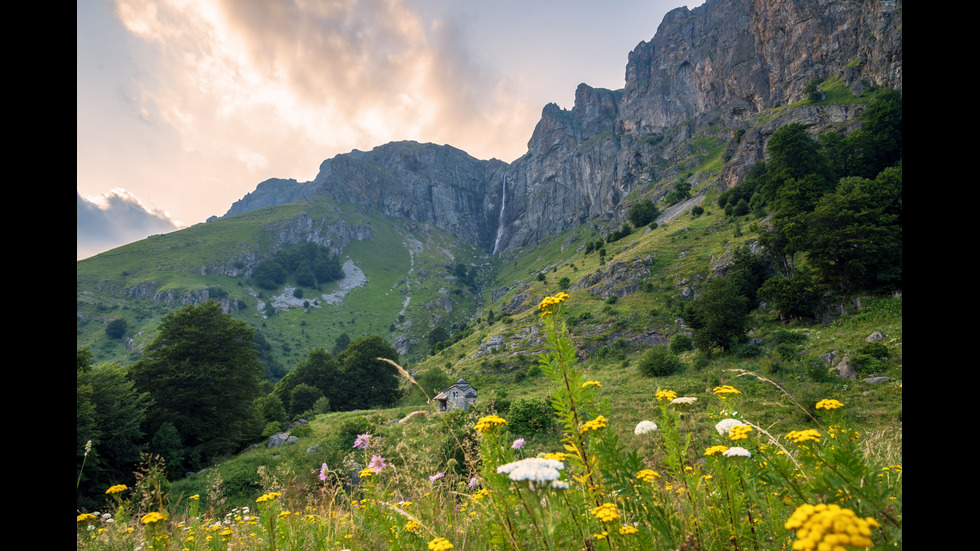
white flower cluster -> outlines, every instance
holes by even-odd
[[[650,421],[645,420],[638,423],[634,430],[635,435],[640,435],[657,430],[658,426],[654,423]]]
[[[511,480],[518,481],[526,480],[536,482],[553,481],[559,479],[560,471],[565,467],[562,462],[552,459],[539,458],[535,457],[520,460],[500,466],[497,470],[498,474],[506,473]]]
[[[722,454],[727,457],[734,457],[738,456],[743,457],[751,457],[751,453],[743,447],[731,447]]]
[[[719,434],[724,436],[728,436],[731,428],[735,426],[739,426],[744,425],[744,423],[736,419],[727,418],[729,419],[724,419],[715,425],[715,427]]]

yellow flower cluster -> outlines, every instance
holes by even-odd
[[[713,388],[713,394],[723,399],[727,397],[727,395],[738,395],[742,393],[733,387],[729,385],[723,385]]]
[[[871,547],[873,543],[870,538],[872,527],[876,528],[880,525],[872,518],[860,518],[851,510],[842,508],[834,504],[820,504],[816,505],[804,504],[797,508],[785,524],[785,528],[796,531],[797,539],[793,544],[793,549],[797,551],[812,551],[817,550],[844,551],[846,547]]]
[[[626,535],[633,534],[638,532],[638,529],[633,526],[625,525],[619,529],[620,536],[621,535]]]
[[[658,390],[656,394],[656,399],[659,401],[671,401],[677,398],[676,392],[669,390]]]
[[[473,500],[479,500],[483,498],[488,496],[490,494],[490,490],[485,488],[483,488],[472,495]]]
[[[492,429],[497,426],[503,425],[507,425],[506,420],[496,415],[490,415],[479,419],[474,428],[479,432],[484,433]]]
[[[637,473],[636,478],[645,482],[653,482],[656,478],[660,478],[660,475],[656,472],[650,469],[643,469]]]
[[[114,485],[107,489],[106,494],[112,494],[119,493],[126,490],[127,486],[123,484]]]
[[[748,433],[752,431],[751,426],[747,425],[735,425],[730,429],[729,434],[729,438],[734,441],[737,440],[748,439]]]
[[[551,452],[543,454],[543,458],[547,459],[551,459],[563,462],[566,460],[569,454],[562,452]]]
[[[607,420],[604,416],[600,415],[593,420],[584,423],[580,429],[580,433],[584,433],[590,430],[596,430],[607,427]]]
[[[271,492],[263,495],[256,499],[256,503],[261,503],[275,499],[281,496],[281,493],[277,492]]]
[[[823,399],[816,403],[816,409],[821,409],[832,410],[837,409],[843,407],[843,403],[837,400],[833,399]]]
[[[728,450],[728,446],[719,445],[708,447],[705,453],[705,456],[710,456],[723,453]]]
[[[552,308],[554,306],[558,306],[570,296],[564,292],[560,292],[554,296],[547,296],[538,304],[538,310],[542,312],[541,317],[543,318],[553,313]]]
[[[416,533],[420,526],[418,522],[414,520],[410,520],[405,523],[404,530],[407,532]]]
[[[148,525],[160,521],[164,521],[168,518],[165,515],[159,512],[154,511],[148,513],[141,518],[141,522],[145,525]]]
[[[366,478],[374,475],[375,474],[374,469],[373,469],[369,467],[363,469],[359,471],[358,476],[361,478]]]
[[[431,551],[445,551],[453,549],[453,545],[446,538],[438,537],[428,542],[428,549]]]
[[[591,380],[593,381],[587,381],[584,383],[582,383],[581,388],[584,388],[583,389],[588,387],[593,386],[601,387],[601,384],[597,381]]]
[[[614,503],[605,503],[592,509],[591,513],[598,519],[603,522],[611,522],[617,520],[620,516]]]
[[[77,523],[81,523],[90,520],[94,520],[97,518],[94,514],[88,513],[83,513],[78,515],[76,521]]]
[[[800,443],[810,441],[818,442],[822,435],[816,429],[806,429],[801,431],[791,431],[785,437],[795,443]]]

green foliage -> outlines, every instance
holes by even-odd
[[[142,359],[131,367],[130,374],[137,389],[152,396],[153,402],[147,413],[148,432],[155,433],[166,421],[174,424],[186,448],[198,450],[203,458],[208,458],[236,450],[253,430],[252,402],[259,394],[259,378],[263,370],[255,351],[253,330],[246,324],[223,313],[219,305],[210,300],[201,306],[189,306],[164,316],[157,336],[145,351]]]
[[[563,276],[557,281],[557,285],[559,289],[563,291],[568,289],[571,283],[569,277]]]
[[[331,402],[339,410],[365,409],[382,406],[391,406],[400,396],[397,373],[394,367],[378,358],[385,358],[398,363],[399,353],[379,336],[372,335],[355,339],[337,358],[343,383],[342,391],[331,397]]]
[[[634,227],[640,228],[649,224],[655,220],[659,214],[659,210],[648,197],[643,200],[633,205],[628,212],[627,218]]]
[[[681,372],[684,368],[683,363],[677,355],[669,350],[667,346],[663,345],[656,345],[648,350],[642,355],[637,364],[637,368],[644,376],[651,377],[665,377]]]
[[[293,245],[285,246],[278,250],[274,256],[259,263],[252,272],[252,278],[258,287],[268,290],[277,289],[291,279],[298,285],[311,288],[344,278],[344,274],[339,259],[326,248],[307,242],[303,242]]]
[[[664,202],[669,206],[679,203],[691,197],[690,191],[692,187],[690,183],[681,181],[675,183],[672,191],[667,194],[664,198]]]
[[[670,337],[669,343],[669,347],[672,352],[676,354],[687,351],[692,350],[694,347],[692,338],[685,334],[681,333],[676,333]]]
[[[128,329],[128,325],[125,319],[121,318],[118,318],[113,320],[106,325],[105,332],[106,336],[112,339],[122,339]]]
[[[527,437],[551,429],[554,423],[554,414],[547,402],[539,398],[521,398],[512,402],[506,417],[510,431],[519,436]]]
[[[781,319],[786,320],[792,319],[801,320],[812,315],[818,301],[818,294],[814,287],[813,280],[808,271],[799,271],[788,277],[777,275],[765,281],[759,291],[760,297],[767,302],[769,307],[777,312]]]
[[[709,282],[703,294],[692,302],[688,312],[689,323],[695,330],[693,338],[696,347],[708,354],[716,347],[728,352],[736,344],[744,339],[747,331],[749,304],[748,299],[739,293],[739,287],[727,278],[715,278]]]
[[[275,386],[274,393],[278,400],[283,405],[290,416],[300,415],[310,409],[316,400],[322,396],[326,397],[332,403],[337,403],[343,388],[339,365],[336,359],[320,347],[310,352],[307,357],[281,379]],[[295,397],[294,392],[297,387],[303,387]],[[275,420],[275,417],[267,417],[267,420]]]

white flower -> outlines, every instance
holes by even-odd
[[[679,397],[674,399],[669,403],[674,404],[689,404],[694,403],[698,399],[695,397]]]
[[[568,489],[569,485],[565,482],[558,480],[554,480],[551,485],[553,488],[560,489]]]
[[[520,460],[500,466],[497,470],[498,474],[503,473],[507,473],[510,479],[517,481],[525,480],[541,482],[546,481],[553,481],[559,478],[559,471],[564,468],[564,464],[557,460],[534,457]]]
[[[639,435],[654,431],[658,429],[658,426],[654,423],[650,421],[644,420],[637,424],[634,430],[635,435]]]
[[[741,456],[742,457],[751,457],[751,453],[744,448],[740,447],[733,447],[722,453],[724,456],[729,457]]]
[[[731,428],[735,426],[739,426],[745,424],[740,421],[736,419],[727,418],[729,419],[724,419],[715,425],[715,427],[719,434],[724,436],[728,436]]]

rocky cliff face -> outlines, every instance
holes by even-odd
[[[763,158],[765,145],[774,130],[791,121],[812,124],[814,131],[852,126],[861,106],[805,106],[785,110],[761,124],[756,118],[761,112],[804,99],[806,86],[813,80],[839,79],[857,93],[870,84],[902,89],[901,0],[708,0],[696,9],[678,8],[668,13],[650,42],[641,42],[628,56],[625,88],[616,92],[579,85],[571,111],[547,104],[529,141],[527,154],[509,165],[496,160],[480,161],[453,147],[401,141],[366,152],[355,151],[323,162],[315,181],[269,180],[234,205],[228,214],[319,195],[376,208],[390,215],[431,223],[492,252],[523,246],[550,234],[593,220],[617,225],[624,220],[624,198],[641,185],[660,183],[644,190],[658,199],[670,184],[681,177],[698,187],[737,185],[748,166]],[[689,138],[697,135],[727,144],[725,169],[714,175],[690,174],[698,153]]]

